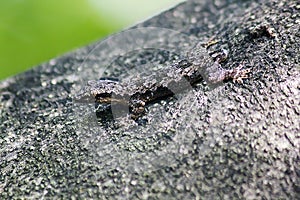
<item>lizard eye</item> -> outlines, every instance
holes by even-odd
[[[102,77],[98,80],[100,81],[111,82],[119,82],[119,79],[118,78],[106,77]]]
[[[110,93],[100,93],[102,94],[98,94],[94,97],[97,99],[100,99],[111,98],[112,94]]]

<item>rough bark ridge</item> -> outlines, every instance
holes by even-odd
[[[168,36],[150,37],[146,43],[168,42],[168,47],[174,47],[175,52],[167,52],[163,50],[132,51],[121,57],[111,61],[109,55],[116,53],[124,40],[112,42],[109,47],[93,50],[99,43],[88,46],[39,66],[27,72],[0,82],[0,199],[21,198],[64,198],[137,199],[300,199],[300,169],[299,165],[300,131],[300,85],[299,61],[300,27],[300,2],[287,0],[259,1],[189,1],[136,26],[141,27],[153,26],[172,29],[205,42],[213,37],[219,42],[209,48],[210,53],[224,48],[229,51],[229,58],[221,65],[227,69],[242,64],[251,70],[250,77],[241,85],[228,82],[209,90],[204,82],[200,82],[192,91],[188,91],[174,98],[170,98],[159,101],[150,106],[145,117],[149,121],[144,125],[138,125],[130,119],[123,119],[114,125],[100,126],[94,115],[93,104],[74,104],[71,99],[75,93],[88,79],[98,79],[99,71],[103,71],[103,62],[111,62],[110,67],[105,70],[106,75],[124,76],[134,72],[138,66],[145,66],[149,63],[163,65],[177,58],[176,47],[191,45],[182,37]]]

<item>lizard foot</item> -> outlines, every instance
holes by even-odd
[[[243,69],[243,66],[241,65],[240,64],[237,68],[233,69],[233,72],[234,74],[232,78],[234,83],[236,82],[240,84],[244,83],[243,82],[243,79],[250,77],[248,75],[248,73],[252,70],[248,69]]]

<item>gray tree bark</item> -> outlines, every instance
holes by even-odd
[[[129,199],[299,199],[300,190],[299,143],[300,124],[299,45],[300,2],[285,0],[232,1],[189,1],[181,4],[117,35],[62,56],[22,74],[0,82],[0,199],[20,198]],[[216,43],[206,48],[212,58],[223,49],[229,52],[227,60],[220,64],[228,69],[241,65],[250,70],[249,77],[241,84],[227,81],[213,88],[201,81],[190,89],[172,97],[162,99],[149,105],[143,119],[145,123],[139,125],[134,120],[124,117],[109,120],[106,115],[99,116],[105,120],[99,122],[94,110],[94,104],[73,103],[72,99],[88,80],[95,80],[103,76],[124,78],[143,74],[141,72],[168,65],[174,60],[185,58],[184,52],[195,42]],[[151,30],[144,27],[158,27]]]

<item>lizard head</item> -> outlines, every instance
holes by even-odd
[[[111,98],[112,93],[114,93],[118,87],[117,87],[119,82],[114,79],[115,80],[104,78],[100,78],[102,79],[96,80],[88,81],[85,87],[82,89],[75,95],[74,100],[75,102],[84,103],[95,103],[93,102],[97,101],[100,103],[108,103],[110,98]]]

